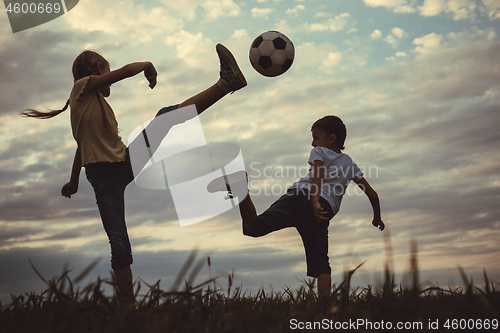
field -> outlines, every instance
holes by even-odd
[[[161,290],[158,283],[147,286],[147,292],[141,293],[144,288],[139,280],[136,284],[136,308],[132,310],[126,308],[115,294],[107,297],[103,291],[103,284],[114,284],[112,279],[100,279],[81,290],[72,287],[92,269],[92,264],[79,276],[72,281],[68,278],[66,267],[61,276],[47,280],[35,270],[48,286],[43,293],[12,296],[12,303],[0,305],[0,332],[109,332],[240,332],[337,331],[382,332],[391,330],[413,332],[486,331],[497,331],[500,312],[500,292],[494,288],[499,285],[490,281],[485,271],[483,288],[475,287],[459,267],[464,285],[458,288],[429,288],[421,290],[418,279],[417,255],[413,252],[411,260],[412,288],[403,288],[394,284],[394,276],[386,266],[384,286],[376,292],[371,286],[364,288],[350,288],[350,281],[357,268],[345,273],[345,279],[342,283],[333,285],[331,296],[324,299],[317,298],[313,279],[307,281],[297,290],[286,289],[280,292],[266,293],[262,290],[253,295],[243,293],[240,287],[232,288],[234,273],[227,276],[227,288],[221,289],[221,282],[211,278],[197,286],[190,285],[202,266],[196,266],[187,274],[194,261],[194,253],[189,257],[170,292]],[[210,269],[210,256],[207,260]]]

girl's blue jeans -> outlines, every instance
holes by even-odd
[[[85,169],[86,177],[94,189],[96,200],[101,218],[111,246],[111,265],[113,270],[117,270],[128,267],[133,261],[130,241],[128,235],[125,219],[124,194],[126,186],[134,179],[129,153],[127,147],[127,156],[125,161],[119,162],[99,162],[86,165]],[[160,110],[156,116],[172,110],[177,109],[177,104]],[[158,147],[150,147],[153,153]],[[137,138],[143,140],[143,136],[141,135]],[[168,132],[169,128],[165,131],[165,136]],[[144,165],[148,162],[145,160]]]

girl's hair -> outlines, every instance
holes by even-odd
[[[99,65],[106,67],[107,65],[109,68],[109,63],[105,58],[95,51],[91,50],[85,50],[77,56],[73,63],[72,69],[73,77],[75,82],[78,80],[91,75],[99,75]],[[67,109],[69,105],[69,98],[64,107],[59,110],[51,110],[44,113],[34,109],[26,109],[20,112],[22,116],[43,119],[48,119],[58,115]],[[101,103],[101,107],[106,128],[112,131],[117,131],[116,127],[111,124],[105,115]]]
[[[347,132],[346,127],[340,118],[336,116],[326,116],[316,121],[312,126],[311,129],[317,128],[329,134],[334,134],[336,137],[336,143],[341,150],[345,149],[344,144],[346,138]]]

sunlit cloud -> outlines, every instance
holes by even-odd
[[[300,5],[296,5],[293,9],[287,9],[285,13],[288,14],[298,16],[300,12],[301,11],[305,10],[305,6],[298,4]]]
[[[343,13],[339,15],[338,15],[333,18],[328,19],[326,23],[316,23],[306,24],[306,28],[311,31],[326,31],[330,30],[335,32],[338,31],[342,30],[346,27],[349,22],[350,17],[351,17],[349,13]]]
[[[252,8],[251,12],[254,18],[261,18],[259,17],[267,18],[271,12],[275,9],[271,8]]]
[[[363,0],[366,5],[372,7],[385,7],[392,10],[396,13],[410,13],[415,12],[415,8],[412,6],[412,2],[410,2],[407,0]]]
[[[380,30],[376,29],[370,34],[372,35],[370,35],[372,39],[380,39],[382,36],[382,34]]]

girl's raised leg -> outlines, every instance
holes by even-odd
[[[138,175],[145,165],[156,151],[164,137],[166,136],[172,127],[181,122],[184,122],[197,116],[226,95],[247,86],[246,80],[231,52],[221,44],[217,44],[216,49],[220,62],[220,77],[217,82],[205,90],[189,98],[177,106],[172,106],[163,108],[158,112],[156,116],[142,132],[142,135],[137,136],[129,145],[129,150],[134,176]],[[164,114],[175,110],[177,114],[173,117],[169,118],[164,118],[158,117]],[[190,105],[195,105],[197,113],[193,113],[189,108],[183,109],[181,108]]]
[[[216,49],[220,62],[220,78],[214,85],[194,96],[181,103],[178,108],[194,104],[196,107],[198,115],[200,114],[227,94],[245,87],[247,84],[246,80],[237,63],[234,57],[229,50],[220,44],[217,44]]]
[[[207,89],[188,99],[180,104],[179,103],[179,108],[195,104],[197,113],[200,114],[227,94],[227,93],[222,90],[217,83]]]

